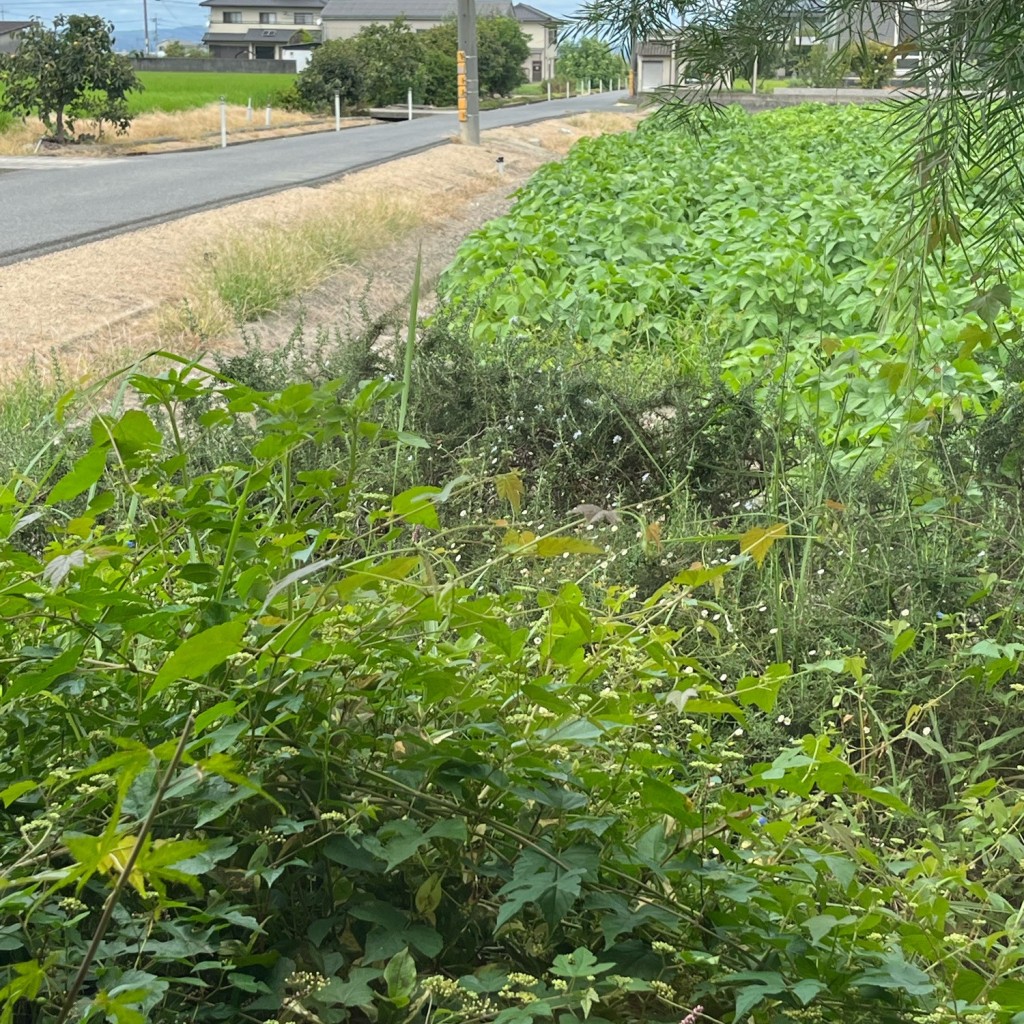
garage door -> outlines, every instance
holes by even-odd
[[[653,91],[664,84],[664,62],[659,60],[657,61],[649,61],[645,60],[641,61],[640,90],[643,92],[649,92]]]

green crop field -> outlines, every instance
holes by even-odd
[[[168,112],[192,109],[218,100],[223,96],[231,103],[245,105],[251,97],[255,106],[265,105],[277,92],[287,89],[295,80],[295,75],[203,72],[139,72],[138,76],[144,86],[144,90],[129,96],[129,107],[134,114],[158,110]]]

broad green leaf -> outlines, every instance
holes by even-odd
[[[205,630],[185,640],[164,663],[147,693],[148,698],[155,696],[179,679],[195,680],[224,662],[231,656],[240,652],[247,625],[242,621],[231,621]]]
[[[7,787],[0,792],[0,800],[5,808],[9,807],[23,795],[37,788],[38,784],[34,781],[30,780],[23,780]]]
[[[422,525],[434,530],[439,529],[439,523],[435,499],[441,492],[441,488],[429,486],[420,486],[405,490],[392,500],[391,515],[402,517],[409,524]]]
[[[965,312],[976,312],[991,329],[1001,309],[1011,307],[1013,299],[1013,294],[1009,286],[1005,283],[997,283],[992,288],[980,293],[966,305]]]
[[[744,705],[754,705],[767,714],[774,709],[781,684],[792,675],[792,669],[789,663],[776,663],[769,666],[761,677],[744,676],[736,684],[736,698]]]
[[[872,986],[877,988],[902,990],[911,995],[930,995],[934,990],[934,985],[928,974],[893,953],[885,956],[884,966],[863,971],[855,978],[853,983],[858,986]],[[1024,996],[1024,983],[1013,983],[1019,985]]]
[[[890,656],[890,662],[894,662],[913,647],[917,635],[915,630],[909,626],[901,630],[895,638]]]
[[[394,1006],[400,1009],[408,1004],[415,988],[416,982],[416,968],[415,963],[407,947],[403,949],[393,957],[384,968],[383,977],[387,987],[387,997]]]
[[[579,947],[571,953],[557,956],[553,960],[550,973],[559,977],[568,978],[586,978],[604,973],[616,966],[613,962],[599,962],[592,952],[585,947]]]
[[[317,991],[317,995],[320,1002],[348,1007],[372,1007],[376,999],[374,991],[369,984],[380,978],[382,973],[379,969],[367,967],[354,967],[349,971],[347,981],[332,977],[326,986]]]
[[[655,778],[644,778],[640,785],[640,800],[643,807],[666,815],[689,826],[693,825],[694,810],[691,799],[667,783]]]
[[[119,454],[128,459],[142,451],[159,451],[163,442],[162,435],[145,412],[135,409],[128,409],[115,424],[108,425],[109,433]],[[102,444],[107,438],[107,431],[98,429],[95,420],[92,432],[95,443]]]
[[[47,498],[47,504],[51,505],[73,500],[98,482],[102,476],[106,466],[107,448],[96,444],[75,462],[71,469],[51,490]]]

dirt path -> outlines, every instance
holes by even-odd
[[[159,346],[190,355],[209,349],[230,350],[241,344],[238,329],[211,338],[195,328],[184,328],[178,311],[204,272],[203,255],[214,240],[230,232],[251,231],[261,224],[285,223],[296,209],[328,212],[339,205],[401,195],[419,210],[420,226],[314,287],[284,309],[249,329],[270,345],[288,338],[300,316],[309,331],[322,327],[346,333],[403,303],[408,295],[418,251],[422,250],[424,279],[430,283],[444,269],[467,234],[508,209],[514,192],[541,164],[561,158],[579,137],[633,128],[635,115],[594,115],[486,131],[479,149],[451,144],[353,175],[319,189],[302,188],[245,202],[0,269],[0,383],[14,379],[31,360],[45,368],[56,361],[71,380],[92,376]],[[496,157],[504,157],[504,173],[497,172]]]

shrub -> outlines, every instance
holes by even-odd
[[[881,88],[888,84],[894,74],[895,66],[895,52],[893,48],[869,39],[862,39],[859,44],[850,47],[849,60],[851,70],[858,75],[861,88]]]
[[[339,92],[342,105],[350,108],[361,103],[364,89],[359,54],[353,39],[339,39],[326,42],[315,50],[309,62],[300,74],[297,83],[297,92],[306,108],[312,110],[330,110],[335,92]]]
[[[809,86],[819,88],[830,88],[839,86],[850,69],[850,57],[845,48],[831,54],[826,44],[818,43],[811,47],[809,51],[798,64],[797,73]]]

